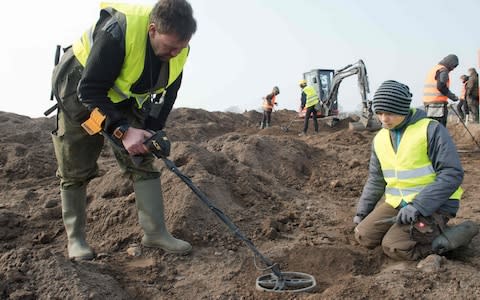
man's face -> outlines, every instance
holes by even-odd
[[[403,122],[406,116],[395,114],[388,112],[384,112],[380,111],[376,113],[376,114],[382,124],[382,127],[386,129],[393,129]]]
[[[167,34],[159,33],[156,29],[154,24],[150,24],[149,29],[149,36],[151,45],[155,54],[159,58],[163,61],[167,61],[176,56],[185,48],[189,45],[189,39],[185,41],[180,41],[175,34]]]

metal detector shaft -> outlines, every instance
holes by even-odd
[[[463,125],[479,149],[480,149],[480,145],[474,137],[473,135],[465,124],[462,120],[462,119],[456,110],[453,106],[450,106],[450,109],[453,110],[453,111],[459,119],[460,121]]]
[[[281,279],[283,276],[277,264],[275,264],[261,253],[259,251],[249,239],[248,239],[241,233],[239,228],[232,222],[228,216],[224,214],[221,210],[214,206],[205,194],[194,185],[190,178],[183,174],[175,165],[172,161],[166,158],[162,158],[166,166],[182,180],[196,195],[203,203],[207,205],[209,209],[213,211],[229,228],[236,236],[246,244],[255,255],[259,256],[262,261],[269,267],[272,269],[273,273]]]

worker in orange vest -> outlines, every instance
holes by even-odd
[[[448,99],[457,102],[459,98],[449,90],[450,85],[449,72],[456,68],[459,63],[458,57],[452,53],[444,58],[429,71],[425,80],[424,89],[423,100],[427,116],[438,121],[446,127],[448,112]]]
[[[460,93],[458,97],[459,98],[459,102],[457,108],[459,114],[462,122],[468,122],[469,108],[466,99],[466,85],[469,77],[466,75],[462,75],[460,76],[461,84],[461,89]]]
[[[262,129],[270,127],[271,121],[271,114],[273,110],[273,107],[278,104],[276,101],[276,96],[279,95],[279,88],[276,86],[273,88],[271,93],[264,97],[263,98],[263,116],[260,127]]]

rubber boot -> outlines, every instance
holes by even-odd
[[[265,128],[269,128],[270,127],[270,123],[268,121],[265,126]]]
[[[61,190],[62,210],[62,216],[67,235],[68,243],[68,256],[70,259],[81,260],[90,260],[94,258],[94,252],[87,243],[85,237],[86,209],[86,185],[79,188],[66,190]]]
[[[164,220],[164,211],[163,200],[161,190],[160,179],[153,179],[135,182],[134,187],[136,202],[138,212],[139,222],[144,231],[144,235],[142,239],[142,244],[146,247],[160,248],[170,253],[187,254],[191,251],[192,247],[188,242],[175,238],[168,232]]]
[[[449,227],[441,234],[433,240],[432,244],[432,248],[435,253],[440,254],[453,250],[462,246],[468,245],[473,238],[479,231],[479,226],[474,222],[470,221],[466,221],[462,223],[454,226]]]
[[[265,128],[265,124],[266,123],[262,122],[260,124],[260,129],[264,129]]]

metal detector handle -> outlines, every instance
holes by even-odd
[[[57,45],[56,48],[54,62],[54,67],[58,65],[60,59],[61,49],[61,45]],[[53,88],[50,95],[50,100],[53,101],[54,99],[54,95]]]
[[[395,224],[397,221],[397,217],[395,216],[393,217],[387,218],[379,220],[374,222],[374,224],[378,225],[383,224]]]
[[[54,62],[54,66],[57,66],[59,62],[60,58],[61,50],[61,45],[57,45],[56,48]],[[47,116],[51,114],[52,112],[58,108],[58,103],[55,103],[55,104],[44,112],[44,115]],[[52,88],[50,96],[50,101],[53,101],[54,99],[54,95],[53,88]]]
[[[462,120],[462,119],[459,114],[453,106],[454,105],[448,105],[447,108],[450,108],[456,115],[460,120],[460,124],[461,122],[465,128],[479,149],[480,149],[480,145],[468,128]]]
[[[271,268],[274,274],[280,278],[283,277],[280,271],[278,264],[275,264],[258,251],[250,240],[248,239],[241,233],[239,228],[232,222],[228,216],[224,214],[221,210],[214,206],[205,194],[195,186],[189,177],[180,172],[180,171],[172,161],[166,158],[162,158],[167,168],[179,177],[196,195],[203,203],[207,205],[209,209],[213,211],[227,226],[230,230],[250,248],[254,254],[260,257],[260,258],[267,266]]]

